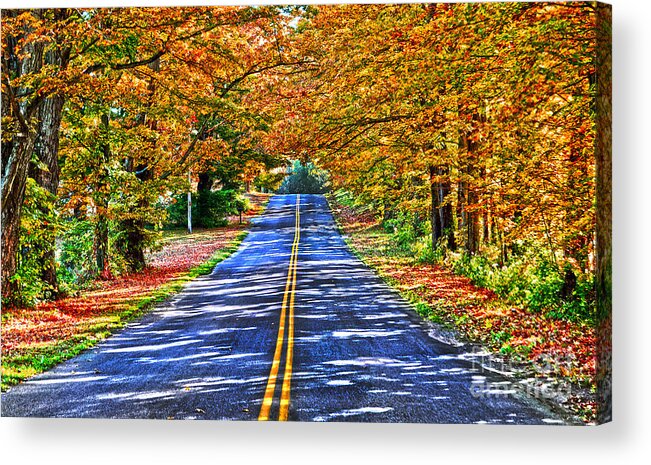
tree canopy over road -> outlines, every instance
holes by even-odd
[[[483,255],[500,267],[529,250],[536,253],[529,259],[546,263],[562,271],[567,296],[576,290],[576,283],[594,270],[595,190],[594,148],[595,144],[595,10],[591,4],[509,4],[346,6],[308,10],[308,18],[299,23],[293,46],[311,60],[304,73],[285,76],[282,89],[294,89],[295,99],[285,99],[284,117],[276,120],[280,146],[303,152],[307,141],[313,159],[330,172],[333,185],[350,191],[388,219],[402,215],[400,225],[417,233],[431,231],[432,250],[464,251],[469,256]]]
[[[76,8],[2,11],[2,303],[27,307],[70,294],[85,283],[144,270],[148,253],[157,248],[162,229],[182,225],[187,190],[196,190],[194,210],[200,225],[213,227],[247,206],[237,193],[252,187],[290,192],[333,190],[340,204],[376,218],[397,249],[421,262],[443,264],[509,301],[553,318],[608,327],[610,304],[610,99],[609,50],[610,22],[607,12],[593,2],[544,3],[507,3],[226,7]],[[282,181],[292,164],[295,173]]]
[[[2,139],[2,278],[3,298],[20,304],[60,294],[63,283],[83,275],[108,277],[123,271],[137,271],[145,266],[144,252],[156,239],[155,229],[166,220],[165,202],[188,187],[186,180],[190,169],[198,176],[199,190],[208,190],[216,180],[226,189],[253,181],[256,176],[285,162],[263,148],[262,139],[271,124],[255,101],[271,74],[290,70],[299,63],[290,53],[284,53],[291,11],[278,8],[145,8],[3,10]],[[63,240],[63,250],[55,254],[55,242]],[[74,234],[75,246],[65,240],[66,234]]]

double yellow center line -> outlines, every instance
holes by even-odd
[[[295,220],[295,232],[285,289],[282,302],[278,332],[274,356],[258,420],[263,421],[269,420],[270,413],[275,394],[285,336],[285,329],[287,329],[287,343],[284,373],[281,392],[278,421],[286,421],[288,417],[292,371],[294,336],[294,306],[296,283],[296,275],[300,237],[300,195],[297,194]]]

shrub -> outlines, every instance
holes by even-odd
[[[65,286],[69,291],[73,290],[76,286],[85,282],[92,278],[96,272],[96,268],[93,249],[94,233],[94,224],[90,221],[71,218],[65,222],[60,236],[57,241],[59,269],[58,270],[58,275],[60,282],[60,286]]]
[[[292,173],[284,179],[277,193],[286,194],[318,194],[328,192],[328,182],[327,173],[323,170],[317,168],[314,164],[310,163],[303,165],[300,161],[296,161],[293,165]]]
[[[11,278],[17,285],[18,295],[13,297],[16,304],[30,306],[34,305],[40,300],[50,298],[53,290],[42,278],[47,257],[45,252],[52,249],[59,226],[57,216],[54,206],[55,199],[53,195],[41,187],[33,179],[28,178],[26,187],[20,227],[20,236],[17,271]]]
[[[425,237],[429,237],[430,232],[429,227],[429,223],[413,212],[398,212],[395,216],[383,221],[382,225],[385,231],[392,234],[394,242],[400,251],[412,254],[417,253],[417,250],[422,248],[422,241],[419,245],[419,240]]]
[[[286,174],[282,172],[277,173],[271,172],[264,172],[257,176],[253,182],[254,186],[258,189],[263,192],[272,192],[278,190]]]
[[[166,221],[163,225],[164,229],[173,229],[187,226],[187,194],[178,194],[170,198],[164,205],[167,212],[167,217]],[[192,203],[193,207],[192,210],[193,218],[196,212],[196,194],[192,194]]]
[[[594,306],[594,293],[591,275],[580,275],[577,279],[577,284],[571,295],[564,297],[562,293],[564,285],[564,271],[547,258],[531,253],[526,253],[503,266],[492,264],[485,256],[462,254],[450,257],[454,271],[471,279],[474,284],[492,290],[501,297],[517,305],[522,305],[534,312],[543,312],[549,317],[568,320],[592,321]]]
[[[241,207],[243,212],[250,208],[249,201],[234,190],[221,190],[219,191],[203,191],[197,194],[192,194],[192,218],[194,227],[199,227],[212,228],[226,226],[228,223],[228,216],[238,214]],[[174,197],[171,203],[167,206],[168,218],[165,226],[168,228],[177,228],[187,226],[187,194],[182,194]]]

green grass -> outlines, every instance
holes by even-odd
[[[219,250],[206,262],[193,268],[182,276],[166,284],[147,296],[131,300],[126,303],[126,309],[118,313],[109,315],[100,322],[95,322],[86,328],[83,333],[53,344],[29,349],[15,355],[2,355],[2,375],[1,390],[5,391],[10,387],[23,381],[27,378],[48,370],[56,365],[77,355],[111,335],[116,331],[180,291],[190,281],[199,276],[209,274],[216,265],[234,253],[249,231],[241,231],[228,246]]]

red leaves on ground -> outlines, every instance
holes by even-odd
[[[191,234],[177,234],[164,240],[162,249],[150,255],[149,266],[141,272],[122,276],[108,280],[98,280],[94,282],[94,290],[87,291],[78,296],[70,297],[51,302],[45,302],[32,309],[3,308],[3,319],[1,327],[2,345],[2,355],[16,353],[43,345],[50,345],[70,339],[78,335],[92,333],[92,325],[104,326],[98,331],[105,331],[105,323],[118,320],[118,315],[129,308],[129,304],[136,299],[150,295],[162,286],[180,277],[191,269],[206,262],[215,252],[228,246],[243,229],[250,218],[261,210],[261,204],[268,196],[251,194],[252,210],[243,215],[244,224],[209,230],[198,230]],[[237,223],[237,218],[231,218],[231,223]]]
[[[335,212],[344,229],[351,237],[352,245],[363,254],[366,261],[395,283],[397,288],[414,293],[431,307],[438,315],[451,322],[470,340],[483,343],[496,350],[508,345],[518,356],[527,358],[538,367],[551,367],[555,374],[586,380],[595,379],[595,353],[597,342],[594,328],[582,324],[550,318],[501,301],[493,291],[474,286],[469,279],[455,274],[450,270],[438,265],[413,263],[413,260],[383,255],[381,251],[386,247],[387,238],[386,234],[375,234],[370,231],[378,222],[367,214],[359,215],[352,209],[337,204]],[[506,335],[501,340],[498,335]]]
[[[205,262],[218,250],[227,246],[242,229],[238,227],[229,227],[210,231],[200,232],[195,236],[183,236],[170,241],[158,252],[152,255],[150,265],[141,272],[122,276],[109,280],[97,280],[94,284],[97,289],[85,292],[80,295],[51,302],[45,302],[32,309],[8,309],[4,311],[8,316],[2,324],[2,353],[43,343],[51,343],[71,337],[92,320],[115,315],[126,309],[127,304],[135,299],[149,295],[165,284],[179,277],[192,268]]]
[[[551,360],[564,360],[563,365],[558,367],[564,376],[575,375],[591,378],[594,374],[596,337],[592,328],[566,321],[551,318],[500,302],[494,292],[473,285],[468,278],[456,275],[443,267],[428,264],[401,266],[397,271],[388,263],[381,267],[382,272],[398,282],[400,287],[409,286],[422,299],[432,307],[441,310],[451,316],[461,330],[472,339],[487,343],[499,349],[503,342],[490,340],[497,333],[509,334],[506,344],[520,354],[525,354],[533,362],[546,364]]]

